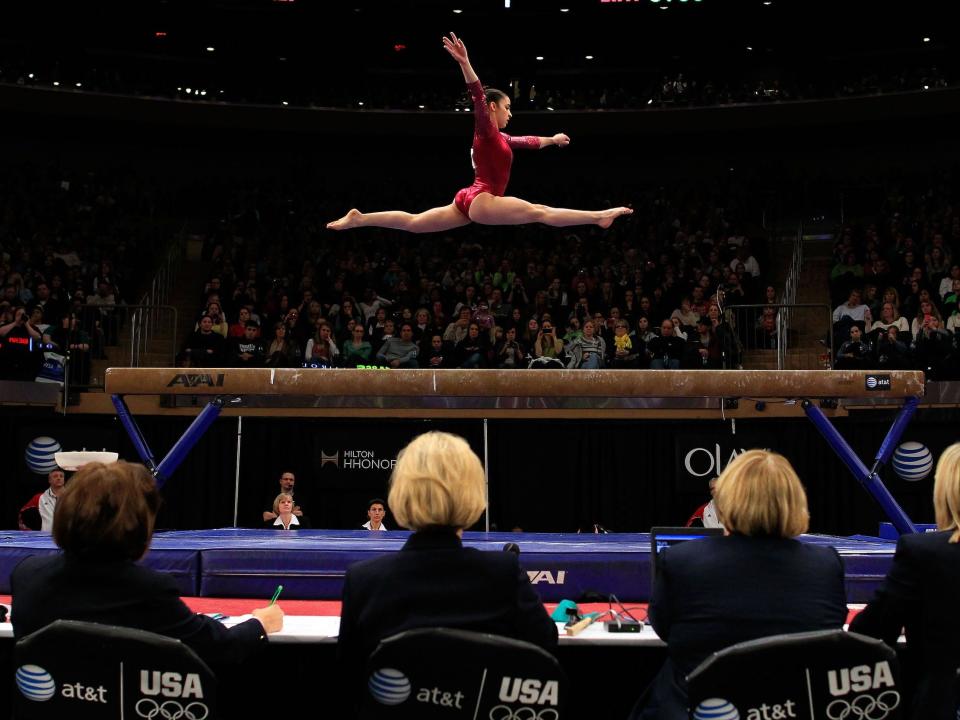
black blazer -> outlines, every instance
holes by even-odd
[[[12,622],[15,639],[43,628],[56,619],[80,620],[140,629],[179,639],[196,651],[207,662],[238,662],[268,640],[260,622],[254,618],[228,629],[218,621],[192,611],[182,602],[173,578],[128,561],[98,562],[69,557],[64,552],[56,555],[27,557],[11,573],[13,604]]]
[[[356,563],[348,569],[344,583],[338,649],[343,671],[350,682],[359,682],[366,659],[383,639],[404,630],[427,627],[449,627],[490,633],[527,641],[549,650],[557,646],[557,628],[546,612],[526,573],[520,568],[516,554],[508,552],[483,552],[473,548],[464,548],[451,528],[414,532],[399,552]]]
[[[669,658],[655,682],[653,705],[659,706],[659,718],[687,718],[685,677],[712,653],[737,643],[776,634],[842,628],[847,616],[843,565],[835,548],[804,543],[791,539],[746,536],[733,534],[692,541],[667,549],[659,559],[649,614],[654,629],[667,644]]]
[[[949,543],[950,531],[933,533],[904,535],[899,538],[892,566],[884,582],[867,607],[854,618],[849,630],[878,637],[894,648],[901,630],[905,628],[909,661],[903,669],[915,677],[916,687],[909,717],[923,720],[956,719],[956,708],[951,709],[951,695],[956,672],[960,665],[960,544]]]

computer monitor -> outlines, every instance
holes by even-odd
[[[719,528],[689,527],[653,527],[650,532],[651,542],[651,570],[655,578],[660,554],[664,549],[677,544],[723,534],[723,530]]]

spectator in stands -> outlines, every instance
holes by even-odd
[[[668,659],[653,683],[646,707],[635,709],[635,717],[686,720],[686,676],[713,652],[744,641],[775,634],[841,628],[847,615],[843,565],[835,548],[798,542],[795,538],[808,530],[809,514],[805,490],[789,462],[781,455],[763,450],[750,450],[736,457],[721,474],[716,487],[716,505],[727,534],[665,549],[658,563],[649,614],[654,630],[667,643]]]
[[[60,325],[51,332],[50,339],[59,353],[67,355],[70,381],[82,385],[90,384],[90,335],[80,327],[76,315],[68,311],[60,316]]]
[[[388,531],[383,522],[385,514],[385,504],[383,500],[379,498],[373,498],[368,503],[367,515],[369,519],[362,526],[362,528],[373,531]]]
[[[517,339],[517,330],[514,326],[505,331],[503,336],[494,347],[494,360],[497,368],[504,369],[519,369],[525,367],[524,362],[524,352]]]
[[[488,553],[461,546],[462,531],[474,525],[486,509],[484,471],[480,461],[463,438],[445,433],[431,432],[419,436],[400,452],[391,478],[388,500],[397,523],[414,531],[400,551],[349,566],[344,583],[337,653],[348,683],[358,686],[366,681],[363,672],[365,660],[383,638],[416,627],[448,627],[497,634],[531,642],[550,650],[557,644],[557,630],[513,552]]]
[[[462,306],[459,311],[457,320],[450,323],[445,330],[443,337],[444,341],[449,343],[455,346],[467,336],[472,314],[472,310],[466,306]]]
[[[472,316],[471,321],[477,324],[481,330],[486,332],[489,338],[489,333],[496,324],[496,320],[494,316],[490,311],[488,302],[482,299],[477,303],[477,307]]]
[[[455,346],[454,359],[457,368],[483,368],[488,366],[489,334],[481,332],[480,325],[470,320],[466,336]]]
[[[535,344],[536,340],[540,333],[540,323],[536,317],[530,317],[522,329],[518,329],[519,334],[519,341],[526,347],[530,348]]]
[[[950,267],[949,274],[940,281],[937,296],[945,302],[948,295],[952,292],[956,292],[954,282],[960,280],[960,264],[955,263]]]
[[[910,365],[910,347],[899,338],[900,332],[897,325],[890,326],[876,331],[874,341],[877,367],[884,369],[908,369]]]
[[[293,496],[287,493],[279,493],[272,503],[272,511],[275,516],[273,520],[267,520],[263,523],[266,528],[280,530],[297,530],[310,528],[310,521],[302,512],[298,515],[294,513],[294,501]]]
[[[108,282],[99,282],[96,294],[86,295],[86,304],[97,306],[98,313],[97,318],[98,326],[103,333],[104,344],[110,346],[116,345],[119,328],[119,318],[115,307],[118,303],[114,290]]]
[[[564,343],[556,334],[552,321],[548,320],[544,320],[538,332],[533,345],[533,355],[535,359],[544,358],[560,362],[564,348]]]
[[[848,318],[853,321],[861,322],[865,321],[865,315],[869,309],[866,305],[862,303],[860,289],[855,289],[850,291],[847,302],[840,305],[833,311],[833,319],[834,323],[840,323],[844,318]]]
[[[213,319],[205,314],[198,323],[198,329],[193,332],[187,340],[184,353],[189,361],[191,367],[216,367],[221,363],[223,358],[225,341],[222,335],[213,331]]]
[[[596,370],[604,367],[606,355],[606,344],[603,338],[596,334],[596,325],[592,319],[588,319],[584,322],[582,335],[574,339],[565,349],[568,359],[567,368]]]
[[[924,299],[922,294],[925,289],[919,280],[911,280],[908,285],[909,289],[902,301],[900,308],[902,315],[906,317],[911,322],[917,315],[919,311],[921,301]]]
[[[924,315],[918,334],[913,338],[913,348],[916,358],[921,368],[927,370],[932,379],[949,379],[946,375],[950,373],[949,361],[953,352],[954,339],[949,332],[941,327],[939,318],[932,315]]]
[[[337,311],[332,317],[333,333],[335,339],[341,341],[348,336],[348,324],[351,320],[361,324],[363,320],[360,312],[355,306],[352,298],[347,297],[343,299]]]
[[[208,302],[203,316],[211,317],[212,325],[211,329],[225,339],[229,336],[229,325],[223,313],[219,302]],[[195,328],[199,330],[199,321]]]
[[[934,303],[928,300],[922,300],[919,305],[919,311],[910,324],[910,330],[912,337],[916,337],[920,334],[922,325],[925,317],[929,315],[935,316],[942,326],[943,319],[939,311]]]
[[[262,344],[257,337],[260,328],[253,321],[247,320],[243,337],[231,337],[229,341],[228,357],[233,367],[262,367],[265,360],[264,349]]]
[[[18,597],[18,609],[13,621],[14,637],[20,638],[42,628],[57,619],[72,619],[141,629],[181,639],[207,661],[216,660],[238,662],[264,643],[268,634],[281,630],[284,616],[278,604],[253,610],[253,618],[228,629],[221,623],[189,609],[180,599],[178,589],[172,577],[137,564],[149,548],[161,496],[149,471],[141,465],[119,462],[111,464],[91,463],[78,470],[60,497],[53,525],[53,537],[64,553],[30,557],[21,562],[11,574],[11,587]]]
[[[738,270],[738,265],[742,264],[745,271],[753,278],[758,278],[761,273],[759,264],[755,257],[751,253],[748,241],[744,237],[744,242],[737,248],[735,258],[730,262],[729,266],[731,270]]]
[[[630,326],[626,320],[617,320],[613,329],[613,341],[610,345],[611,349],[610,366],[619,370],[629,370],[637,367],[637,356],[644,346],[642,342],[634,344],[634,339],[630,335]]]
[[[393,368],[417,368],[417,357],[419,350],[418,346],[413,341],[413,328],[411,323],[405,321],[401,326],[399,339],[392,337],[386,340],[377,353],[377,359]]]
[[[53,528],[53,520],[58,501],[65,488],[65,474],[62,469],[56,468],[48,473],[48,488],[32,497],[19,511],[18,526],[20,530],[41,530],[47,532],[51,532]]]
[[[684,341],[675,335],[674,325],[668,318],[661,323],[661,333],[649,341],[646,346],[647,356],[650,360],[650,369],[679,369],[684,353],[685,345]]]
[[[944,253],[942,246],[932,246],[925,257],[925,274],[930,283],[936,287],[948,274],[950,270],[949,258]]]
[[[835,363],[835,369],[868,369],[872,362],[872,347],[869,342],[864,340],[859,326],[854,325],[849,328],[849,339],[842,344],[838,350]]]
[[[674,310],[670,317],[678,317],[681,325],[688,332],[693,330],[699,318],[699,314],[692,309],[692,302],[690,296],[684,296],[681,302],[680,307]]]
[[[351,338],[347,339],[343,344],[343,351],[342,355],[344,367],[355,367],[362,364],[367,364],[371,361],[372,347],[371,343],[367,342],[364,337],[364,326],[358,323],[353,326]]]
[[[11,320],[0,326],[0,341],[3,345],[0,351],[0,369],[4,378],[10,380],[33,381],[42,361],[42,353],[30,351],[30,343],[42,341],[42,333],[30,323],[28,314],[22,305],[13,306]]]
[[[957,708],[955,692],[957,670],[960,666],[960,648],[956,641],[960,634],[960,616],[955,612],[960,600],[960,574],[956,571],[960,560],[960,444],[953,444],[942,453],[936,468],[933,498],[938,532],[900,535],[893,562],[885,580],[865,609],[852,620],[849,630],[882,639],[892,647],[896,647],[902,629],[911,651],[904,662],[903,670],[909,689],[907,705],[908,720],[954,720]]]
[[[429,344],[425,347],[421,347],[418,357],[418,363],[421,368],[447,368],[452,366],[452,351],[448,343],[444,343],[442,336],[436,332],[429,338]]]
[[[371,287],[367,287],[364,292],[364,300],[359,303],[359,308],[363,314],[365,322],[370,322],[371,318],[377,315],[379,310],[391,307],[393,303],[385,298],[379,296],[375,289]]]
[[[307,341],[303,361],[311,366],[328,368],[333,367],[339,363],[340,352],[333,338],[333,332],[331,324],[321,318],[317,323],[315,336]]]
[[[299,348],[295,341],[287,337],[289,333],[287,323],[278,320],[274,325],[274,337],[266,347],[265,353],[266,357],[265,363],[266,367],[297,367],[301,365]]]
[[[706,369],[720,369],[722,365],[722,349],[719,337],[715,334],[710,318],[705,315],[699,318],[696,325],[696,329],[690,339],[697,355],[695,366]]]
[[[862,303],[860,289],[852,289],[849,294],[847,302],[840,305],[833,312],[833,337],[840,341],[849,337],[850,327],[855,323],[859,323],[862,328],[866,327],[872,320],[868,306]]]
[[[228,335],[228,339],[235,338],[245,338],[248,324],[252,320],[249,308],[242,306],[237,311],[238,322],[229,325]],[[259,325],[254,321],[254,326],[258,334],[254,337],[259,337]]]
[[[881,301],[881,310],[884,303],[892,303],[898,314],[901,314],[901,308],[899,291],[894,286],[888,286],[884,289]]]
[[[906,319],[900,316],[895,304],[888,301],[882,304],[878,319],[873,321],[867,325],[867,333],[872,334],[876,331],[881,330],[885,330],[893,326],[897,327],[899,332],[909,332],[910,328]]]

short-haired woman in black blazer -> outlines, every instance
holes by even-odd
[[[654,629],[667,644],[668,658],[649,691],[650,695],[636,716],[661,720],[688,720],[686,676],[711,654],[736,643],[777,634],[841,628],[847,616],[843,566],[835,548],[799,542],[796,537],[808,530],[809,514],[805,491],[793,468],[782,455],[762,450],[749,450],[731,462],[717,480],[715,502],[726,534],[686,543],[662,551],[658,562],[649,614]]]
[[[945,449],[939,460],[935,474],[934,507],[939,532],[903,535],[899,538],[892,566],[884,582],[866,608],[853,619],[850,630],[882,639],[894,648],[901,631],[905,630],[909,660],[903,668],[908,687],[913,686],[909,717],[913,720],[956,720],[958,710],[954,696],[960,662],[960,442]]]
[[[394,517],[401,526],[415,530],[400,551],[354,564],[348,569],[344,583],[338,651],[342,667],[351,682],[359,682],[366,659],[382,639],[408,629],[427,627],[449,627],[495,634],[531,642],[551,650],[557,643],[557,630],[513,552],[484,552],[461,545],[462,530],[475,524],[486,508],[484,472],[479,459],[462,437],[440,432],[430,432],[417,437],[399,453],[391,479],[388,502]]]

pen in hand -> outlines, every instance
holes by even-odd
[[[283,585],[278,585],[274,594],[269,604],[271,606],[275,604],[279,596],[283,589]]]

